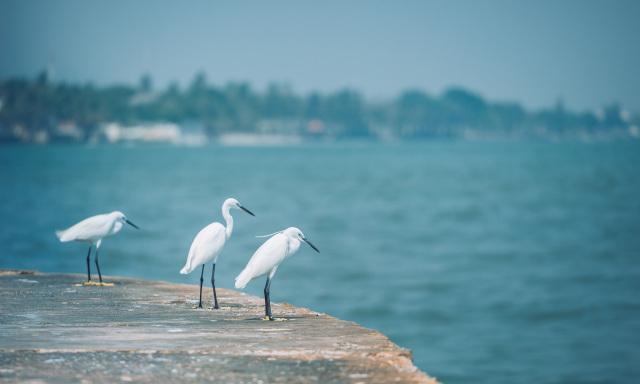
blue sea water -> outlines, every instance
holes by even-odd
[[[53,232],[90,215],[118,209],[143,228],[140,232],[130,228],[104,242],[100,255],[103,273],[196,283],[198,275],[179,276],[192,238],[207,222],[221,220],[220,203],[232,195],[257,214],[255,219],[237,210],[235,231],[217,265],[217,285],[232,288],[234,278],[263,239],[253,237],[294,225],[300,227],[323,253],[317,254],[305,246],[280,268],[271,288],[273,300],[309,307],[380,330],[397,343],[412,350],[417,366],[446,383],[635,383],[640,375],[640,142],[585,143],[436,141],[404,144],[341,143],[272,148],[117,146],[0,146],[0,267],[84,273],[85,244],[59,244]],[[260,296],[264,281],[253,281],[247,290]]]

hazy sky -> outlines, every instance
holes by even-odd
[[[368,97],[389,98],[406,88],[419,88],[435,95],[451,85],[461,85],[477,91],[490,99],[519,101],[530,107],[549,106],[561,97],[569,107],[579,109],[591,108],[618,101],[631,110],[640,111],[640,1],[322,1],[66,1],[0,0],[0,78],[16,75],[32,76],[52,62],[56,79],[97,83],[136,82],[144,71],[151,74],[156,86],[164,86],[174,80],[186,85],[196,71],[204,70],[212,84],[245,79],[260,88],[273,81],[290,83],[296,91],[328,91],[347,86],[362,90]]]

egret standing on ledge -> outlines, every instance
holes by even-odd
[[[213,261],[211,281],[213,292],[213,309],[219,309],[214,278],[217,259],[225,244],[231,235],[233,230],[233,218],[230,213],[231,208],[241,209],[251,215],[256,216],[250,211],[244,207],[234,198],[230,198],[225,200],[222,206],[222,214],[226,223],[226,227],[217,222],[211,223],[200,231],[194,239],[191,245],[185,266],[180,271],[181,274],[187,274],[193,271],[197,266],[202,265],[200,281],[200,294],[198,308],[202,308],[202,293],[204,268],[206,263]]]
[[[120,211],[114,211],[110,213],[93,216],[81,221],[65,230],[56,231],[57,236],[61,242],[77,241],[88,242],[90,245],[86,259],[87,269],[87,282],[91,282],[90,263],[91,248],[95,245],[95,253],[94,260],[99,276],[99,281],[102,285],[102,278],[98,260],[98,251],[103,238],[116,234],[120,231],[125,223],[130,225],[137,229],[140,229],[134,224]]]
[[[235,288],[242,289],[253,279],[268,274],[264,290],[265,308],[265,320],[273,320],[270,303],[270,284],[279,266],[287,257],[291,256],[297,252],[302,240],[317,252],[319,251],[304,235],[298,228],[290,227],[282,231],[276,233],[258,248],[258,249],[253,255],[244,269],[235,279]]]

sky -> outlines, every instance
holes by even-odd
[[[197,71],[205,71],[209,83],[220,85],[233,81],[247,81],[260,90],[273,82],[286,83],[299,92],[319,91],[326,92],[348,87],[361,91],[370,99],[390,99],[406,89],[419,89],[435,95],[454,85],[468,88],[493,101],[517,101],[530,108],[548,107],[561,100],[570,108],[577,110],[593,109],[615,102],[634,112],[640,112],[640,1],[629,0],[531,1],[508,0],[462,1],[190,1],[0,0],[0,78],[19,76],[33,77],[44,68],[53,68],[54,79],[72,82],[92,82],[98,84],[137,83],[143,73],[151,74],[155,87],[162,88],[174,81],[186,86]]]

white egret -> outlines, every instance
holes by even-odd
[[[226,227],[217,222],[213,222],[202,229],[195,237],[191,245],[188,255],[186,263],[179,273],[183,274],[187,274],[193,271],[197,266],[202,265],[200,281],[200,295],[198,308],[202,308],[202,293],[204,268],[206,263],[213,261],[211,280],[214,301],[213,308],[218,309],[218,304],[214,278],[217,259],[221,252],[226,242],[232,234],[234,222],[229,210],[233,208],[242,210],[253,216],[256,216],[250,211],[244,207],[234,198],[229,198],[224,201],[221,210],[226,223]]]
[[[95,245],[95,253],[94,260],[99,276],[100,285],[102,282],[102,278],[98,258],[98,251],[101,245],[103,238],[116,234],[120,231],[125,223],[130,225],[137,229],[139,229],[135,224],[128,220],[126,216],[120,211],[114,211],[110,213],[93,216],[83,220],[65,230],[56,231],[57,236],[61,242],[77,241],[86,242],[90,244],[86,259],[87,269],[87,281],[91,283],[90,260],[91,248]]]
[[[273,320],[270,303],[270,284],[279,266],[286,258],[291,256],[297,252],[302,240],[317,252],[319,252],[318,248],[311,243],[297,227],[290,227],[282,231],[277,232],[257,249],[242,272],[235,278],[235,288],[239,289],[243,289],[252,279],[267,275],[266,283],[264,288],[265,310],[265,320]]]

